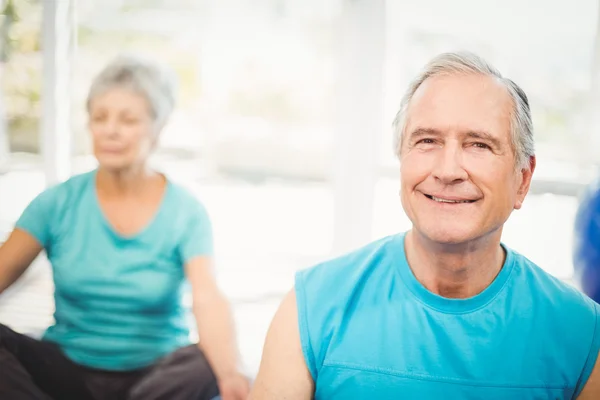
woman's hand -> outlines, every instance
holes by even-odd
[[[231,375],[225,376],[218,381],[219,391],[220,389],[220,395],[222,400],[245,400],[248,398],[250,389],[249,379],[240,373],[236,373]]]
[[[197,324],[200,340],[199,347],[204,353],[216,377],[222,400],[245,400],[249,395],[249,380],[240,373],[240,356],[237,346],[233,318],[229,303],[225,297],[220,291],[211,272],[212,268],[212,260],[207,257],[197,257],[189,262],[186,266],[186,274],[192,287],[193,309]]]

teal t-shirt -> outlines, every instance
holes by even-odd
[[[69,358],[77,363],[94,368],[109,370],[132,370],[149,365],[161,357],[190,342],[186,309],[181,302],[187,287],[184,266],[192,258],[212,254],[212,232],[209,218],[203,205],[183,187],[168,181],[161,205],[151,222],[136,235],[125,237],[117,233],[106,220],[98,202],[95,183],[96,171],[76,176],[41,193],[27,207],[16,224],[17,228],[24,230],[34,236],[44,247],[52,267],[55,285],[55,324],[47,329],[43,339],[57,343]]]
[[[315,382],[316,399],[484,399],[488,400],[523,399],[572,399],[582,390],[594,366],[600,346],[598,305],[575,289],[552,277],[523,256],[505,247],[507,254],[505,264],[491,285],[478,295],[467,299],[447,299],[428,291],[413,275],[404,254],[404,235],[400,234],[382,239],[352,253],[298,273],[295,286],[301,340],[305,361]]]

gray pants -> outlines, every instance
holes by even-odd
[[[180,349],[168,355],[151,366],[139,370],[119,372],[92,369],[79,365],[68,359],[57,345],[50,342],[37,340],[15,332],[0,323],[0,399],[23,400],[88,400],[210,400],[219,394],[216,379],[204,355],[195,344]]]

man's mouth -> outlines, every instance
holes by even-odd
[[[450,203],[455,204],[468,203],[472,203],[476,201],[477,200],[461,199],[448,199],[434,196],[425,194],[426,197],[434,201],[441,203]]]

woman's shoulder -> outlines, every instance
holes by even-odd
[[[92,170],[87,172],[76,174],[72,176],[60,185],[67,189],[78,189],[82,187],[88,188],[94,183],[95,175],[96,170]]]
[[[173,196],[178,200],[184,202],[195,202],[199,201],[199,197],[190,183],[184,181],[176,180],[168,176],[168,181],[171,191],[177,196]]]
[[[46,202],[62,203],[82,193],[81,192],[90,188],[90,182],[93,182],[94,171],[74,175],[62,182],[54,184],[43,190],[37,197],[37,198]]]
[[[169,178],[169,182],[171,194],[169,197],[171,203],[170,205],[172,209],[177,209],[181,212],[191,214],[198,214],[196,213],[206,214],[207,212],[205,205],[203,201],[201,192],[194,186],[188,183],[179,181],[175,181]]]

